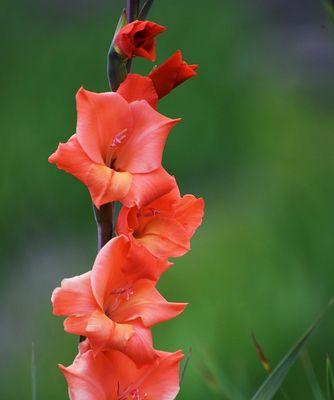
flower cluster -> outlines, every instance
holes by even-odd
[[[188,65],[182,58],[182,52],[178,51],[147,76],[128,74],[116,92],[96,93],[80,88],[76,96],[77,112],[76,133],[49,157],[49,161],[74,176],[86,185],[97,211],[107,204],[118,201],[122,204],[116,226],[116,236],[107,241],[98,253],[93,266],[89,272],[62,281],[52,294],[53,314],[66,317],[64,327],[66,332],[80,336],[79,353],[70,367],[59,366],[69,385],[69,396],[73,400],[173,400],[179,391],[179,363],[183,356],[181,351],[168,353],[156,350],[153,345],[151,327],[175,317],[185,309],[187,303],[170,303],[156,289],[159,278],[172,264],[168,259],[181,256],[189,251],[191,238],[202,221],[204,201],[192,195],[181,196],[176,180],[161,165],[163,150],[170,131],[179,120],[166,117],[157,111],[157,102],[174,88],[195,74],[196,65]],[[166,29],[152,22],[135,20],[120,29],[114,41],[116,51],[125,62],[136,56],[143,57],[153,61],[155,57],[155,36]]]

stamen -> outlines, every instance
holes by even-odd
[[[112,141],[107,150],[106,159],[105,161],[106,165],[112,168],[112,165],[116,158],[115,153],[116,148],[122,144],[127,135],[126,136],[127,129],[125,128],[124,130],[115,135],[115,136]]]
[[[119,146],[126,137],[126,135],[127,129],[125,128],[124,130],[117,134],[114,138],[112,142],[111,147],[115,147]]]
[[[112,290],[110,293],[111,295],[115,295],[117,297],[121,300],[125,298],[125,300],[129,300],[130,296],[133,295],[134,291],[132,286],[128,286],[121,288]]]
[[[129,285],[124,287],[112,290],[109,294],[114,298],[110,299],[110,303],[106,310],[106,315],[110,316],[112,312],[116,310],[121,303],[129,300],[130,298],[134,293],[133,287]]]
[[[117,397],[118,395],[117,400],[145,400],[147,397],[147,393],[144,393],[144,396],[141,396],[140,392],[138,388],[132,389],[131,387],[132,385],[129,386],[121,395],[118,390]]]
[[[140,396],[139,389],[135,389],[130,392],[131,399],[136,400],[145,400],[143,399],[147,398],[147,394],[145,392],[144,397],[142,397]]]

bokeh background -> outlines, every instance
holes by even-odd
[[[180,47],[188,61],[200,64],[198,77],[180,87],[160,103],[160,111],[170,116],[184,118],[169,138],[164,157],[165,168],[177,176],[183,192],[192,192],[206,199],[206,220],[192,242],[192,252],[179,260],[160,282],[160,290],[170,300],[190,302],[189,307],[182,316],[155,329],[155,347],[171,351],[192,348],[192,354],[178,399],[249,399],[266,376],[252,344],[251,331],[255,333],[273,367],[334,294],[333,130],[334,120],[333,105],[334,31],[320,1],[308,0],[198,0],[168,1],[156,0],[149,17],[169,28],[158,40],[158,64]],[[1,61],[0,65],[1,177],[0,198],[1,214],[0,335],[0,399],[31,399],[31,350],[34,343],[37,399],[67,399],[67,388],[56,363],[70,364],[76,352],[77,338],[63,332],[61,319],[51,315],[50,294],[62,278],[85,272],[91,267],[96,251],[96,233],[89,196],[82,184],[47,163],[48,155],[74,132],[76,120],[74,94],[81,84],[92,91],[107,91],[106,54],[122,5],[122,1],[58,0],[2,0],[0,6]],[[325,389],[325,355],[334,356],[334,318],[332,310],[310,341],[308,353],[320,386]],[[290,399],[314,399],[303,365],[299,361],[289,375],[284,387]],[[134,71],[148,73],[152,66],[148,61],[135,60]]]

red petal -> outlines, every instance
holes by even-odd
[[[159,99],[163,97],[169,93],[174,88],[182,83],[186,80],[196,75],[195,69],[197,68],[197,65],[189,65],[184,61],[182,59],[182,53],[178,50],[169,58],[162,64],[153,70],[149,75],[153,82],[156,90],[158,94]]]
[[[129,59],[138,56],[146,58],[152,61],[155,61],[155,37],[166,29],[166,28],[150,21],[140,21],[136,20],[124,26],[118,33],[115,39],[115,44],[117,49],[124,57]]]

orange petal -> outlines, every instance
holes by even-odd
[[[187,233],[191,238],[198,227],[201,225],[203,217],[204,211],[204,202],[202,198],[197,198],[192,195],[184,195],[178,202],[173,205],[174,213],[174,217],[180,222],[187,232]]]
[[[133,125],[131,130],[127,139],[117,152],[117,156],[114,165],[117,170],[126,171],[133,173],[147,173],[161,167],[162,155],[167,137],[174,125],[180,121],[180,119],[171,119],[164,116],[156,111],[145,101],[136,101],[129,104],[133,121]]]
[[[86,178],[86,183],[91,195],[93,201],[97,208],[104,204],[114,201],[121,201],[128,193],[131,187],[132,175],[127,172],[117,172],[103,165],[94,164]]]
[[[56,288],[53,292],[51,299],[53,306],[53,313],[56,315],[88,314],[99,308],[98,304],[96,302],[91,289],[90,282],[90,271],[82,275],[67,279],[64,279],[61,283],[61,287]]]
[[[64,322],[64,330],[68,333],[69,333],[82,336],[86,336],[86,328],[90,317],[90,313],[86,315],[80,316],[74,316],[66,318]]]
[[[87,322],[86,329],[86,335],[88,338],[95,353],[96,353],[102,350],[111,349],[122,351],[124,351],[128,342],[134,333],[134,327],[130,324],[118,324],[113,321],[101,311],[97,311],[92,314]]]
[[[158,357],[149,363],[138,368],[130,358],[118,351],[114,351],[102,352],[96,355],[91,349],[78,355],[72,365],[67,368],[61,365],[59,367],[62,371],[68,383],[70,396],[71,400],[91,400],[124,399],[132,397],[132,393],[138,394],[142,398],[146,397],[150,400],[174,400],[179,390],[179,364],[183,357],[182,353],[179,351],[175,353],[156,352]]]
[[[127,261],[123,268],[124,273],[133,281],[138,279],[145,278],[157,281],[163,273],[174,264],[165,259],[160,259],[151,254],[146,247],[141,244],[135,239],[131,238],[131,245],[130,250],[128,254]]]
[[[135,205],[141,207],[151,202],[156,198],[159,197],[168,192],[174,187],[174,178],[167,173],[162,167],[152,172],[145,174],[133,174],[131,187],[127,195],[123,198],[122,202],[124,206],[131,207]]]
[[[133,289],[133,295],[126,301],[120,304],[116,310],[110,316],[114,321],[125,322],[140,318],[143,322],[144,326],[149,327],[176,317],[178,315],[183,311],[187,304],[185,303],[170,303],[162,296],[160,294],[155,287],[155,283],[150,280],[145,279],[141,279],[134,284]]]
[[[155,351],[153,347],[152,336],[150,329],[146,328],[136,321],[134,324],[133,322],[134,334],[127,343],[126,348],[122,351],[128,356],[139,366],[152,362],[157,356]]]
[[[162,259],[170,257],[178,257],[184,255],[190,248],[190,238],[183,226],[173,218],[168,218],[156,216],[145,226],[137,240],[149,250],[155,256]]]
[[[101,249],[96,258],[92,269],[91,278],[91,285],[94,296],[101,309],[105,309],[105,302],[109,295],[111,290],[122,286],[124,279],[122,269],[126,262],[126,258],[128,253],[130,244],[128,239],[123,235],[112,239]]]
[[[148,399],[157,400],[174,400],[179,392],[179,366],[180,362],[183,358],[183,352],[179,351],[174,353],[158,352],[159,357],[155,367],[151,369],[150,373],[146,377],[141,386],[142,393],[146,393]]]
[[[130,189],[132,180],[131,174],[127,172],[117,172],[107,167],[103,164],[97,164],[91,161],[80,145],[77,135],[73,135],[66,144],[60,144],[56,152],[49,157],[49,162],[56,164],[58,168],[70,173],[85,184],[89,190],[93,202],[98,208],[102,205],[109,202],[122,199],[126,196]]]
[[[121,132],[126,130],[131,129],[131,116],[128,103],[121,95],[112,92],[102,93],[96,93],[88,91],[81,87],[76,96],[78,118],[77,119],[77,131],[78,139],[83,149],[92,161],[98,164],[103,164],[106,160],[107,154],[113,142],[114,137]]]
[[[107,400],[109,394],[112,394],[116,399],[117,393],[117,387],[118,383],[116,378],[111,373],[105,381],[106,371],[110,372],[110,362],[101,352],[97,358],[91,349],[77,356],[72,365],[65,367],[62,364],[58,365],[64,376],[68,384],[69,395],[71,400],[98,400]]]

